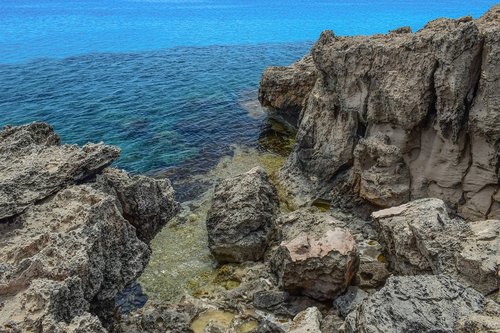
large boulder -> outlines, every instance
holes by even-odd
[[[500,238],[500,220],[481,221],[469,223],[459,218],[450,218],[445,203],[439,199],[429,198],[418,200],[399,206],[375,212],[372,215],[379,232],[380,240],[384,244],[387,258],[392,268],[396,273],[408,275],[421,274],[448,274],[482,292],[486,294],[493,292],[499,288],[497,260]]]
[[[114,325],[115,296],[138,278],[147,264],[151,253],[147,242],[176,211],[171,186],[163,181],[146,178],[131,178],[123,172],[110,170],[104,172],[100,169],[111,162],[118,152],[117,148],[100,145],[96,146],[88,145],[81,149],[75,146],[59,145],[59,139],[48,124],[36,123],[28,126],[10,127],[0,133],[5,140],[0,143],[1,156],[23,168],[7,170],[7,177],[0,179],[0,189],[11,188],[13,179],[17,181],[18,190],[0,198],[0,202],[4,215],[10,217],[0,222],[0,332],[105,332]],[[122,179],[120,184],[136,183],[141,191],[123,200],[118,194],[127,187],[116,184],[106,189],[95,179],[105,174],[112,174]],[[148,209],[143,210],[131,204],[124,206],[130,200],[135,200],[142,193],[152,200]],[[148,226],[149,233],[142,232],[137,217],[144,212],[141,222]],[[22,193],[28,193],[22,201],[18,196]]]
[[[446,276],[438,275],[432,276],[390,277],[383,288],[363,301],[346,319],[345,326],[345,333],[377,333],[382,332],[386,333],[413,332],[455,332],[454,328],[462,318],[483,312],[488,302],[479,292],[465,286]]]
[[[369,202],[383,208],[426,197],[439,197],[469,220],[498,219],[500,215],[499,173],[498,165],[500,116],[498,111],[500,95],[499,82],[500,6],[496,5],[480,19],[474,21],[469,17],[455,20],[440,19],[430,22],[415,34],[404,28],[384,35],[346,37],[336,36],[330,31],[323,32],[311,51],[312,60],[316,70],[316,81],[303,103],[294,150],[281,170],[279,177],[298,205],[306,205],[318,198],[330,200],[338,194],[337,185],[349,170],[354,174],[344,192],[358,195]],[[266,80],[262,82],[262,91],[270,91],[268,82],[274,82],[272,101],[279,101],[279,105],[296,104],[295,94],[284,93],[294,80],[279,80],[292,72],[291,68],[274,68],[265,72]],[[292,71],[306,79],[312,76]],[[377,142],[381,134],[386,138],[382,143]]]
[[[268,175],[262,168],[257,167],[244,174],[224,180],[216,184],[211,208],[208,213],[206,223],[208,234],[209,249],[219,262],[233,262],[256,261],[261,259],[274,232],[274,221],[277,215],[279,207],[279,202],[276,189],[270,182]]]
[[[302,294],[320,300],[328,300],[333,299],[347,288],[355,275],[359,264],[359,257],[355,240],[349,230],[341,226],[343,223],[326,214],[316,214],[305,211],[298,211],[280,217],[277,221],[277,226],[280,231],[280,244],[273,252],[270,259],[271,268],[278,278],[280,287],[294,294]]]

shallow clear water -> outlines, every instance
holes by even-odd
[[[430,19],[440,16],[457,17],[469,14],[478,17],[496,2],[488,0],[378,1],[322,0],[106,0],[0,0],[0,125],[47,121],[54,125],[64,142],[81,144],[100,140],[122,147],[122,155],[116,165],[132,172],[152,172],[189,164],[190,170],[206,169],[227,153],[231,144],[254,145],[257,139],[262,117],[256,110],[247,110],[248,101],[255,98],[261,72],[266,66],[289,64],[304,55],[323,29],[332,29],[340,35],[380,33],[406,24],[418,29]]]
[[[122,154],[117,166],[133,172],[150,172],[181,164],[189,160],[200,162],[192,165],[195,169],[201,169],[216,162],[220,156],[228,153],[230,144],[253,145],[258,135],[263,116],[245,108],[245,102],[255,98],[260,75],[267,64],[287,64],[301,57],[309,49],[310,43],[294,43],[225,47],[216,46],[204,47],[176,48],[152,52],[109,54],[104,53],[68,58],[61,60],[39,60],[17,65],[0,65],[0,124],[20,124],[37,120],[51,123],[65,142],[84,144],[90,141],[102,141],[122,147]]]

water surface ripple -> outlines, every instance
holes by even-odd
[[[64,142],[81,144],[100,141],[119,146],[122,150],[121,158],[115,165],[134,173],[153,172],[194,160],[196,168],[204,168],[216,162],[220,156],[227,154],[230,144],[254,145],[263,119],[245,108],[246,101],[255,99],[261,73],[267,65],[286,65],[298,59],[308,51],[312,43],[292,43],[237,46],[182,47],[152,52],[128,53],[101,53],[56,60],[43,59],[21,64],[0,65],[0,125],[28,123],[34,121],[46,121],[53,125]]]

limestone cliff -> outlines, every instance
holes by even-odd
[[[440,19],[431,22],[414,34],[408,29],[398,29],[385,35],[342,37],[335,36],[331,31],[324,31],[310,52],[314,68],[304,59],[294,66],[267,69],[261,80],[260,99],[263,104],[283,114],[299,117],[296,147],[279,175],[282,181],[300,206],[317,198],[331,200],[342,184],[364,200],[378,207],[388,207],[424,197],[439,197],[465,217],[472,219],[499,218],[500,213],[499,169],[500,161],[500,6],[496,5],[477,21],[467,17],[458,20]]]
[[[107,332],[107,328],[112,327],[115,296],[140,275],[148,262],[151,252],[147,243],[177,211],[177,204],[173,198],[173,190],[168,180],[157,180],[140,176],[130,176],[122,171],[106,168],[120,155],[117,148],[100,144],[88,144],[81,148],[74,145],[61,145],[59,138],[48,124],[34,123],[26,126],[4,128],[0,133],[0,332]]]

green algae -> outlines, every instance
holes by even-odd
[[[139,280],[149,298],[164,302],[178,302],[183,295],[188,294],[199,297],[208,295],[222,287],[227,290],[237,288],[241,282],[232,273],[223,278],[221,271],[224,266],[216,270],[217,265],[208,248],[207,232],[205,222],[210,205],[213,190],[210,190],[194,201],[183,203],[181,213],[171,221],[162,230],[151,243],[152,255],[149,263]],[[221,179],[238,175],[251,169],[256,166],[261,166],[271,175],[271,179],[275,179],[277,172],[285,161],[285,157],[272,153],[250,149],[244,150],[236,147],[233,157],[223,158],[217,166],[205,175],[195,177],[201,181],[208,181],[213,183]]]
[[[239,333],[248,333],[252,331],[257,328],[259,324],[258,322],[254,320],[250,320],[250,321],[244,323],[238,327],[238,329]]]
[[[216,264],[208,249],[207,235],[204,220],[200,219],[181,223],[178,216],[154,238],[151,244],[153,254],[149,263],[139,280],[147,294],[153,298],[164,301],[177,301],[185,293],[190,293],[213,280],[213,273]]]
[[[313,201],[312,206],[317,208],[322,212],[326,212],[330,210],[331,208],[331,203],[328,201],[320,199],[317,199]]]
[[[192,322],[191,327],[194,333],[203,333],[206,326],[211,322],[213,322],[225,328],[229,328],[232,322],[236,315],[230,312],[217,310],[209,310],[201,314]]]

